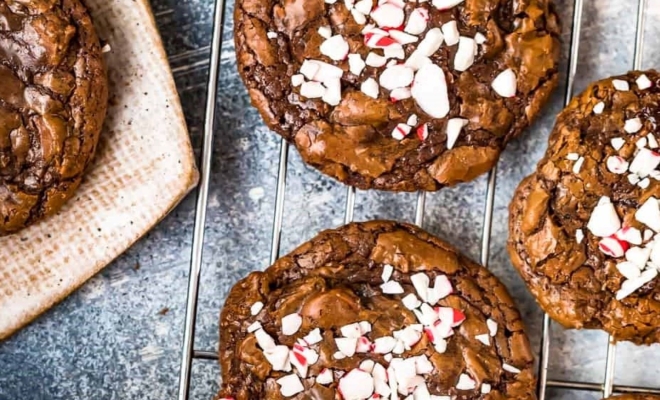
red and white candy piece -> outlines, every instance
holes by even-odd
[[[474,390],[476,387],[476,381],[473,379],[468,375],[464,373],[459,376],[459,380],[457,384],[456,385],[456,389],[459,390]]]
[[[341,395],[344,400],[366,400],[374,393],[374,380],[370,373],[358,369],[354,369],[350,371],[339,380],[338,389]]]
[[[473,38],[465,37],[460,36],[458,48],[454,60],[454,69],[458,71],[466,71],[474,62],[475,55],[476,51],[476,43]]]
[[[386,89],[391,90],[398,88],[408,87],[413,81],[414,77],[414,71],[404,65],[397,65],[386,68],[380,76],[379,81],[380,85]]]
[[[623,138],[617,137],[612,139],[611,140],[611,144],[614,149],[618,151],[619,150],[622,148],[625,143],[625,141]]]
[[[615,174],[623,174],[627,172],[629,164],[626,160],[619,156],[609,156],[606,162],[607,169],[611,172]]]
[[[418,35],[422,33],[426,30],[428,19],[429,21],[429,15],[428,11],[424,8],[415,8],[410,14],[407,21],[404,31],[412,35]]]
[[[324,55],[335,61],[339,61],[344,60],[347,56],[349,52],[349,46],[347,41],[340,35],[334,35],[323,42],[320,47],[320,52]]]
[[[420,141],[423,141],[427,139],[429,133],[428,129],[428,125],[429,124],[425,123],[417,127],[416,133]]]
[[[251,305],[250,311],[252,316],[255,316],[263,309],[264,305],[261,301],[258,301]]]
[[[630,172],[634,173],[641,177],[646,177],[649,173],[657,168],[660,163],[660,154],[646,148],[642,148],[635,156],[632,161],[629,167]]]
[[[618,231],[617,231],[615,235],[618,239],[623,240],[631,244],[638,245],[642,245],[642,236],[640,230],[636,228],[628,226],[624,226]]]
[[[390,92],[390,101],[395,102],[407,99],[411,97],[411,91],[410,89],[406,87],[407,88],[399,88],[395,89]],[[410,125],[416,125],[414,124],[407,124]]]
[[[353,75],[359,76],[364,69],[366,64],[365,63],[360,54],[349,54],[348,56],[349,70]]]
[[[400,294],[404,293],[403,287],[397,282],[395,281],[388,281],[380,286],[381,289],[384,294]]]
[[[377,82],[372,78],[369,78],[362,82],[360,88],[361,92],[368,96],[372,98],[377,99],[379,94],[379,86]]]
[[[502,368],[506,371],[515,374],[517,374],[521,372],[521,370],[514,366],[506,363],[503,363]]]
[[[381,275],[383,282],[388,282],[390,279],[394,271],[393,265],[385,264],[383,268],[383,271]]]
[[[658,274],[658,269],[653,268],[643,271],[639,278],[626,280],[622,285],[620,290],[616,294],[616,299],[620,301],[621,300],[627,297],[643,286],[647,283],[656,278]]]
[[[373,350],[373,343],[365,336],[361,336],[363,337],[358,338],[358,340],[356,348],[356,352],[359,353],[367,353]]]
[[[282,371],[286,372],[291,371],[291,367],[289,357],[289,347],[282,345],[278,345],[270,349],[263,352],[266,359],[271,365],[275,371]]]
[[[597,205],[592,212],[587,227],[591,233],[598,237],[607,237],[612,235],[620,229],[621,223],[613,204],[612,204],[609,197],[602,196]]]
[[[416,73],[411,91],[412,96],[418,106],[426,113],[434,118],[444,118],[448,113],[450,108],[445,75],[442,69],[438,66],[432,63],[426,63]]]
[[[644,74],[642,74],[637,78],[636,83],[638,87],[640,90],[644,90],[649,89],[652,85],[652,83],[648,77]]]
[[[395,41],[401,45],[415,43],[419,40],[418,37],[399,30],[390,30],[389,33],[390,37],[395,40]]]
[[[449,307],[438,307],[438,314],[440,321],[450,323],[453,328],[457,327],[461,325],[465,321],[466,317],[464,313],[460,310]]]
[[[660,207],[658,201],[655,197],[649,197],[644,203],[635,213],[635,219],[640,222],[644,224],[656,232],[660,232]]]
[[[609,256],[616,258],[623,257],[626,251],[629,247],[629,244],[627,242],[620,240],[613,236],[600,239],[599,246],[600,251]]]
[[[332,383],[333,381],[333,374],[331,369],[325,368],[317,375],[316,380],[317,383],[323,385],[328,385]]]
[[[636,185],[640,180],[639,176],[636,174],[629,174],[627,177],[628,181],[633,185]]]
[[[517,89],[517,79],[515,74],[513,70],[509,68],[498,75],[493,81],[491,85],[495,92],[501,96],[506,98],[515,96]]]
[[[281,378],[276,381],[280,386],[280,391],[283,397],[291,397],[295,395],[304,391],[304,387],[299,377],[295,374],[291,374]]]
[[[438,314],[431,306],[426,303],[422,303],[419,310],[413,310],[413,311],[417,318],[420,323],[426,326],[431,326],[439,319]]]
[[[433,0],[432,2],[433,6],[437,8],[439,10],[446,10],[450,9],[463,2],[465,0]]]
[[[447,148],[452,149],[459,135],[463,128],[468,124],[468,120],[460,118],[453,118],[448,121],[446,130],[447,138]]]
[[[594,106],[593,110],[594,114],[602,114],[602,113],[604,110],[605,106],[604,102],[601,101]]]
[[[292,313],[282,318],[281,322],[282,326],[281,331],[282,329],[282,334],[288,336],[293,335],[298,332],[302,324],[302,319],[301,315],[296,313]]]
[[[624,129],[627,133],[632,134],[637,132],[642,129],[643,125],[641,119],[636,117],[625,121],[624,125]]]
[[[629,84],[627,81],[616,79],[615,78],[612,82],[612,83],[614,87],[617,91],[629,91],[630,89]]]
[[[399,123],[393,130],[391,135],[394,139],[398,140],[402,140],[410,133],[411,129],[411,128],[408,124]]]
[[[458,30],[456,21],[451,21],[442,25],[441,29],[444,36],[445,41],[448,46],[452,46],[459,43],[460,38],[460,34]]]
[[[393,45],[398,43],[393,39],[385,32],[384,34],[372,32],[364,33],[364,41],[365,45],[371,48],[384,48]]]
[[[617,270],[627,279],[636,279],[641,276],[641,271],[639,267],[633,263],[628,261],[624,261],[617,264]]]
[[[491,319],[488,319],[486,322],[489,330],[490,336],[493,337],[497,334],[498,328],[498,323]]]
[[[370,14],[371,18],[375,21],[378,26],[388,28],[397,28],[403,25],[405,16],[403,9],[394,4],[387,2],[376,7]]]
[[[305,349],[300,347],[299,345],[296,349],[294,345],[294,349],[290,351],[289,355],[289,359],[291,363],[295,367],[297,372],[303,379],[307,377],[308,369],[311,362],[309,362],[306,356],[304,351]],[[314,362],[315,363],[318,359],[318,354]],[[316,354],[316,352],[313,353]]]

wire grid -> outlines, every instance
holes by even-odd
[[[188,400],[191,378],[191,371],[193,360],[218,360],[217,352],[208,350],[195,350],[194,345],[195,325],[199,290],[210,174],[213,145],[220,56],[224,21],[225,0],[215,0],[214,20],[207,92],[207,99],[201,161],[201,180],[198,188],[186,309],[184,337],[182,352],[178,400]],[[539,353],[539,365],[537,393],[539,400],[546,400],[548,389],[552,388],[601,392],[604,397],[608,397],[614,393],[645,393],[660,394],[660,388],[649,388],[614,384],[614,377],[616,357],[616,343],[610,335],[608,342],[603,382],[586,382],[548,379],[551,321],[546,313],[543,318],[541,347]],[[274,216],[273,220],[270,265],[279,258],[288,162],[289,143],[281,139]],[[565,105],[569,103],[573,95],[574,82],[577,69],[584,0],[573,0],[574,6],[565,96]],[[489,173],[485,200],[480,261],[483,266],[488,266],[496,184],[497,166]],[[647,0],[638,0],[636,23],[633,69],[641,69],[645,16]],[[347,190],[344,222],[348,223],[353,221],[356,196],[356,189],[348,186]],[[414,221],[419,227],[423,226],[427,193],[420,191],[417,196]]]

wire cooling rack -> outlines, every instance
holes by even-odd
[[[178,395],[178,400],[188,400],[191,381],[191,373],[192,365],[195,360],[217,360],[217,353],[213,350],[199,350],[194,347],[195,328],[202,261],[204,235],[209,189],[209,179],[213,150],[214,126],[218,88],[218,80],[225,6],[225,0],[216,0],[214,14],[210,61],[208,62],[209,74],[201,164],[201,181],[198,189],[186,309],[186,313]],[[610,336],[608,343],[603,382],[587,382],[563,380],[553,380],[548,378],[551,342],[550,335],[552,324],[548,316],[544,315],[543,320],[541,346],[539,350],[538,393],[539,400],[548,399],[548,389],[552,388],[601,392],[604,398],[616,393],[647,393],[660,394],[660,388],[648,388],[613,384],[616,358],[616,344]],[[270,257],[271,265],[279,257],[288,161],[289,143],[281,139]],[[578,61],[582,16],[584,0],[573,0],[574,7],[571,30],[565,98],[566,105],[572,97]],[[485,201],[480,262],[488,267],[497,172],[496,168],[489,173]],[[648,0],[638,0],[633,62],[631,66],[635,69],[641,69],[645,16]],[[347,192],[344,219],[346,223],[353,221],[356,193],[354,188],[348,187]],[[424,212],[426,200],[426,192],[418,192],[415,213],[415,223],[421,227],[424,222]],[[204,60],[197,63],[202,67],[207,65]],[[209,398],[214,394],[209,393]]]

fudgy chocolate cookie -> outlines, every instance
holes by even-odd
[[[523,180],[516,192],[510,207],[510,235],[508,247],[513,263],[544,310],[553,318],[568,328],[602,328],[618,339],[647,344],[660,342],[660,287],[657,276],[660,265],[660,225],[660,182],[657,121],[660,117],[660,75],[655,71],[637,72],[596,82],[575,98],[559,116],[549,140],[549,146],[535,173]]]
[[[98,39],[87,11],[78,0],[0,0],[0,235],[16,232],[42,218],[57,212],[79,186],[83,173],[93,156],[107,108],[107,80]]]
[[[403,398],[414,393],[416,399],[534,399],[533,359],[519,314],[504,286],[487,270],[471,261],[445,243],[414,226],[383,221],[352,224],[323,232],[262,272],[254,272],[234,286],[227,299],[221,316],[219,352],[223,382],[218,399],[259,399],[312,398],[321,400],[383,398]]]
[[[625,394],[627,395],[623,395],[611,397],[605,400],[660,400],[660,396],[653,395],[637,394]]]
[[[235,10],[235,39],[239,70],[251,98],[269,127],[295,145],[307,163],[347,184],[364,189],[371,188],[396,191],[433,190],[472,179],[493,168],[506,144],[523,130],[538,113],[556,84],[559,47],[557,17],[549,0],[435,0],[427,2],[407,2],[403,0],[237,0]]]

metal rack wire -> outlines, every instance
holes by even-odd
[[[202,155],[200,163],[201,168],[201,180],[198,188],[186,311],[178,396],[178,400],[188,400],[191,378],[191,368],[194,360],[217,360],[217,352],[209,350],[195,350],[194,345],[195,324],[197,309],[209,186],[218,86],[218,80],[224,18],[225,0],[216,0],[210,61]],[[558,380],[549,379],[549,359],[551,322],[548,316],[544,315],[542,330],[542,340],[539,355],[538,394],[539,400],[546,400],[549,388],[553,388],[601,392],[604,398],[614,393],[647,393],[660,394],[660,388],[647,388],[615,384],[616,343],[610,337],[608,342],[604,378],[601,383]],[[271,264],[279,257],[288,161],[289,143],[281,139],[270,257]],[[574,8],[572,25],[565,97],[567,105],[573,95],[574,81],[577,70],[582,14],[584,0],[573,0]],[[485,200],[480,262],[488,267],[496,181],[497,167],[489,173]],[[648,0],[638,0],[633,69],[641,69],[645,14]],[[346,196],[345,223],[353,221],[356,192],[354,188],[348,187]],[[424,221],[426,193],[418,192],[414,221],[417,225],[422,226]]]

